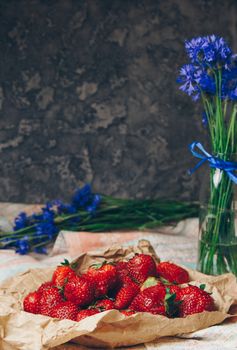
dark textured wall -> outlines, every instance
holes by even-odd
[[[149,197],[166,196],[185,199],[197,198],[202,171],[189,178],[186,171],[195,161],[188,152],[187,145],[194,140],[204,140],[206,136],[201,124],[201,108],[195,105],[177,89],[176,79],[178,67],[186,61],[183,45],[184,38],[214,33],[224,36],[236,50],[236,22],[237,2],[233,0],[86,0],[0,0],[0,201],[13,201],[38,202],[58,197],[68,199],[75,188],[86,182],[91,182],[95,190],[108,194],[126,197]]]

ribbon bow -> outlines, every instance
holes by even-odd
[[[234,172],[237,170],[237,162],[232,162],[223,160],[208,153],[204,148],[201,143],[197,142],[193,142],[189,147],[190,150],[194,157],[201,159],[201,160],[193,169],[189,170],[190,175],[191,174],[199,168],[203,163],[208,162],[210,167],[213,168],[219,169],[226,172],[230,179],[236,184],[237,184],[237,174],[236,176]],[[195,148],[197,148],[202,152],[200,153],[196,151],[195,151]]]

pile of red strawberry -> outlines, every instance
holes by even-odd
[[[157,265],[150,255],[138,254],[128,261],[122,261],[115,263],[107,263],[92,265],[85,274],[77,275],[72,267],[67,262],[56,268],[51,281],[44,283],[35,291],[26,296],[23,303],[24,311],[36,314],[40,314],[62,319],[70,319],[75,321],[79,321],[86,317],[102,312],[106,310],[117,309],[125,315],[130,315],[139,312],[148,312],[169,317],[185,317],[191,314],[214,310],[214,301],[210,294],[204,291],[204,284],[199,287],[188,284],[189,280],[189,275],[186,270],[170,262],[162,262]]]

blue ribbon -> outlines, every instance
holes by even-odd
[[[190,150],[193,155],[197,158],[201,159],[199,162],[193,169],[189,170],[190,175],[191,174],[199,168],[203,163],[208,162],[210,167],[213,168],[219,169],[226,172],[226,173],[232,181],[236,184],[237,184],[237,174],[236,176],[234,172],[237,170],[237,162],[235,162],[225,161],[208,153],[204,148],[201,143],[197,142],[193,142],[189,147]],[[202,152],[199,152],[195,151],[195,148],[199,149]]]

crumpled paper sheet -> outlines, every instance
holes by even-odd
[[[33,315],[22,311],[22,300],[27,293],[34,290],[43,282],[51,278],[53,269],[30,270],[3,283],[0,287],[0,321],[1,349],[28,350],[40,349],[45,350],[65,343],[71,340],[80,344],[92,347],[111,348],[119,346],[132,345],[152,341],[160,337],[169,336],[185,333],[190,333],[220,323],[231,316],[228,312],[230,308],[237,304],[237,286],[236,279],[232,274],[228,274],[216,277],[207,276],[189,269],[189,273],[193,284],[199,285],[204,282],[208,291],[212,292],[218,311],[201,313],[182,318],[169,319],[163,316],[146,313],[140,313],[126,317],[115,310],[106,311],[83,320],[79,323],[68,320],[59,320],[40,315]],[[79,273],[83,271],[92,263],[102,261],[105,256],[107,260],[118,260],[129,257],[136,252],[146,252],[158,259],[148,241],[140,241],[138,247],[116,247],[107,249],[103,252],[93,252],[79,256],[77,260]]]

